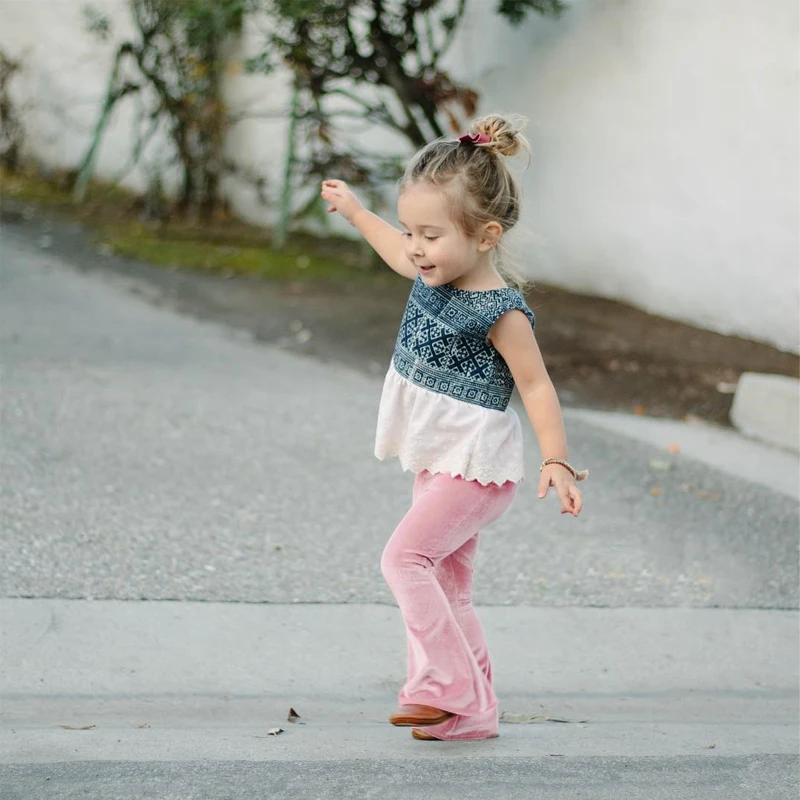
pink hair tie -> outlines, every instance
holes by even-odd
[[[457,141],[462,144],[469,144],[473,145],[490,143],[492,140],[488,134],[482,133],[477,134],[465,134],[459,137]]]

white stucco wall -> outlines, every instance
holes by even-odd
[[[493,17],[494,0],[474,0],[449,62],[453,75],[481,91],[481,111],[504,110],[526,114],[535,158],[523,178],[526,200],[522,228],[526,266],[535,279],[633,303],[645,309],[711,329],[758,339],[798,353],[800,292],[798,226],[799,123],[798,10],[795,0],[774,0],[758,5],[749,0],[570,0],[570,10],[558,21],[533,18],[517,29]],[[32,108],[25,116],[29,149],[44,163],[75,168],[84,151],[101,102],[115,43],[102,44],[86,33],[78,0],[0,0],[0,47],[26,65],[14,89]],[[285,120],[265,118],[241,123],[229,135],[228,152],[271,180],[271,195],[277,198],[285,141]],[[269,78],[241,75],[232,70],[225,87],[231,109],[278,110],[288,105],[287,75]],[[97,174],[110,179],[131,153],[130,124],[136,108],[130,99],[117,109],[99,155]],[[272,213],[257,204],[252,188],[231,179],[224,185],[237,211],[253,222],[268,223]],[[95,0],[94,5],[112,15],[117,40],[132,30],[125,0]],[[358,139],[397,150],[398,139],[376,132]],[[250,26],[241,40],[244,51],[258,46],[258,26]],[[166,143],[157,137],[147,155],[157,165]],[[142,171],[130,174],[126,184],[139,190],[146,184]]]
[[[0,0],[0,46],[9,57],[22,62],[22,69],[14,78],[10,90],[22,113],[26,134],[26,152],[42,165],[55,168],[75,169],[85,154],[103,102],[114,55],[121,42],[136,34],[126,0]],[[291,75],[285,70],[270,76],[246,74],[241,63],[262,50],[267,20],[249,18],[234,51],[224,81],[224,96],[232,117],[244,111],[249,115],[229,129],[225,153],[251,176],[265,176],[272,205],[261,205],[251,181],[227,176],[222,188],[235,211],[248,222],[266,225],[275,221],[283,174],[283,166],[287,143],[287,116],[290,99]],[[115,106],[94,165],[94,176],[113,181],[128,164],[135,141],[132,132],[138,106],[136,97],[128,97]],[[142,160],[148,166],[126,171],[123,186],[142,192],[148,184],[147,170],[158,169],[168,189],[175,185],[178,175],[161,172],[173,153],[167,136],[161,130],[151,141]],[[358,127],[357,142],[379,151],[403,152],[405,144],[401,137],[350,123],[344,129]],[[112,35],[107,43],[87,32],[83,9],[88,4],[111,19]],[[349,235],[351,228],[331,217],[332,228]],[[297,200],[302,203],[316,187],[309,187]]]
[[[135,27],[125,0],[0,0],[0,45],[8,56],[22,63],[22,68],[11,84],[12,94],[22,111],[28,154],[47,167],[73,169],[81,163],[99,115],[118,44],[135,35]],[[263,174],[277,181],[285,147],[286,114],[274,120],[266,117],[232,127],[226,146],[228,154],[255,174]],[[224,79],[226,97],[232,115],[245,108],[258,113],[280,110],[288,108],[287,74],[269,78],[245,75],[234,58]],[[94,175],[105,180],[115,179],[130,162],[135,140],[133,129],[139,107],[139,98],[131,95],[115,105],[96,158]],[[143,191],[148,184],[147,171],[158,169],[168,188],[176,184],[177,172],[163,172],[172,157],[172,146],[163,129],[153,137],[142,159],[145,166],[128,171],[122,184],[135,191]],[[244,181],[228,180],[225,185],[237,211],[252,222],[265,223],[270,219],[269,211],[259,204],[253,187]],[[83,9],[88,4],[111,19],[112,35],[106,43],[87,32]],[[258,44],[257,26],[249,26],[242,43],[254,49]],[[136,79],[135,68],[124,73]]]
[[[35,0],[31,2],[16,0],[0,0],[0,46],[8,56],[22,63],[22,69],[12,82],[12,95],[22,108],[26,137],[26,151],[44,165],[56,168],[74,169],[78,166],[87,148],[100,111],[117,43],[128,36],[133,28],[124,0],[93,0],[92,5],[113,19],[114,40],[104,43],[87,32],[82,10],[85,4],[74,0]],[[126,166],[131,153],[131,125],[136,113],[134,101],[126,100],[115,109],[98,155],[96,174],[110,179]],[[133,172],[125,182],[131,189],[140,190],[146,186],[142,172]],[[157,138],[149,151],[154,160],[163,141]]]
[[[534,19],[517,29],[492,21],[490,3],[474,3],[453,58],[455,70],[481,91],[481,110],[514,110],[529,117],[534,160],[524,179],[526,198],[524,226],[542,239],[531,251],[530,271],[536,278],[585,292],[625,300],[651,311],[725,333],[735,333],[797,352],[799,287],[798,200],[799,149],[798,6],[795,0],[774,0],[756,5],[749,0],[570,0],[570,9],[559,21]]]

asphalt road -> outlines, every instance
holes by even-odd
[[[568,418],[573,461],[592,469],[581,519],[561,518],[555,502],[538,502],[531,481],[506,517],[484,535],[476,585],[497,665],[498,691],[512,714],[546,710],[572,723],[505,725],[501,739],[468,747],[417,744],[383,722],[402,676],[402,632],[378,568],[380,549],[409,502],[410,477],[370,456],[380,378],[258,344],[235,330],[174,313],[154,288],[133,277],[81,273],[74,254],[62,256],[8,225],[2,235],[0,339],[3,387],[0,504],[0,632],[2,636],[0,770],[4,798],[418,797],[675,798],[797,797],[797,500],[699,458],[675,454],[579,415]],[[308,726],[264,739],[298,697]],[[762,450],[766,475],[773,460]]]
[[[257,602],[391,602],[378,568],[381,548],[409,503],[410,480],[395,463],[380,464],[370,455],[381,379],[256,344],[225,328],[178,315],[130,296],[148,287],[114,276],[105,281],[71,270],[54,252],[43,251],[7,226],[3,233],[2,317],[0,323],[5,399],[2,410],[3,458],[0,596],[223,600]],[[568,427],[573,462],[592,468],[582,519],[560,517],[555,500],[537,501],[534,480],[523,487],[511,511],[484,536],[474,595],[479,604],[511,604],[797,608],[798,599],[798,503],[785,495],[573,417]],[[529,463],[534,474],[539,456],[529,434]]]

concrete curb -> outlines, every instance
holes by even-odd
[[[381,605],[293,605],[0,599],[1,696],[0,763],[219,761],[357,761],[365,759],[440,758],[444,751],[418,747],[407,732],[390,727],[386,720],[405,677],[406,647],[398,609]],[[511,714],[499,740],[479,749],[463,746],[449,754],[473,754],[484,762],[509,757],[537,758],[555,752],[574,757],[675,757],[702,754],[728,757],[767,753],[789,755],[797,753],[798,613],[793,611],[644,608],[603,609],[484,606],[479,609],[492,653],[501,710]],[[528,724],[534,716],[562,719],[570,724]],[[286,721],[290,706],[301,715],[298,725]],[[278,739],[266,733],[277,726],[286,730]],[[368,797],[360,793],[322,796]]]
[[[787,376],[755,373],[743,373],[740,378],[731,412],[731,420],[738,429],[746,435],[793,452],[800,452],[800,381]]]
[[[581,420],[631,439],[649,444],[665,452],[672,446],[678,446],[682,456],[708,465],[722,472],[781,493],[796,500],[800,500],[800,464],[795,454],[781,448],[747,437],[738,431],[701,422],[688,422],[582,409],[565,409],[564,414],[568,427],[572,420]]]

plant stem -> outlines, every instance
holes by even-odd
[[[287,151],[286,155],[279,218],[273,241],[275,249],[280,250],[285,246],[291,209],[292,189],[292,180],[296,155],[296,132],[300,90],[296,76],[293,81],[289,120],[289,126],[287,140]]]

